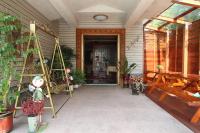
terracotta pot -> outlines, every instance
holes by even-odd
[[[13,113],[11,112],[8,112],[0,114],[0,132],[6,133],[10,132],[13,128]]]

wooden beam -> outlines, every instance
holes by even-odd
[[[162,16],[158,16],[158,17],[153,18],[156,19],[169,22],[172,23],[185,24],[189,22],[187,22],[179,19],[175,19]]]
[[[152,21],[153,20],[149,20],[143,24],[144,27]]]
[[[171,23],[169,22],[166,23],[159,27],[157,28],[160,30],[164,27],[168,25],[169,24]]]
[[[188,51],[189,37],[189,24],[186,24],[185,27],[184,31],[184,35],[183,50],[183,74],[186,78],[187,77],[188,69]]]
[[[154,30],[154,31],[163,32],[167,32],[164,30],[162,30],[155,28],[147,26],[146,25],[145,29]]]
[[[173,3],[182,4],[183,5],[195,7],[200,8],[200,1],[194,0],[172,0]]]

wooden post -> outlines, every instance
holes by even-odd
[[[174,69],[176,73],[177,71],[177,50],[178,36],[178,27],[176,27],[176,36],[175,40],[176,38],[175,43],[175,66],[174,67],[176,68]]]
[[[153,44],[154,50],[153,49],[154,53],[154,59],[153,57],[154,61],[154,71],[153,69],[154,73],[157,69],[156,68],[156,62],[157,60],[156,55],[156,51],[157,39],[157,35],[155,30],[154,35],[154,46]]]
[[[189,40],[188,42],[189,36],[189,24],[186,24],[185,27],[184,31],[184,35],[183,50],[183,74],[186,78],[187,77],[188,71],[188,46]]]
[[[169,71],[169,43],[170,35],[170,31],[168,29],[167,33],[166,46],[166,66],[165,70],[166,68],[166,73],[170,72]]]

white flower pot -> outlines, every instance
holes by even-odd
[[[29,133],[30,132],[31,133],[35,133],[37,129],[38,123],[38,121],[37,116],[33,116],[35,117],[28,117]]]
[[[75,86],[71,85],[69,87],[69,91],[73,91],[74,87]]]
[[[77,85],[73,85],[74,90],[75,89],[79,88],[79,85],[75,84]]]

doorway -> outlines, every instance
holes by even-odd
[[[89,84],[117,84],[117,73],[118,53],[118,36],[116,35],[85,35],[83,41],[84,39],[84,71],[86,75],[86,83]]]

